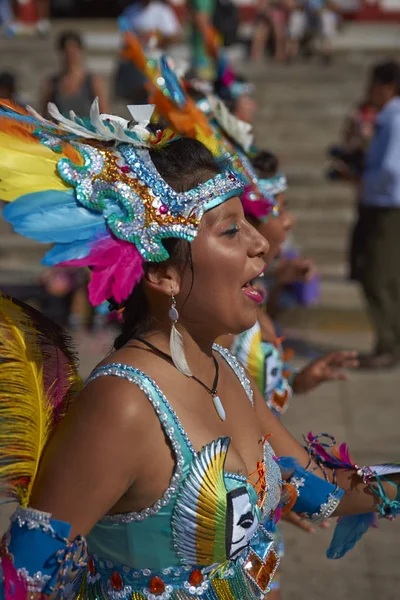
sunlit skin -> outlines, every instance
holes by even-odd
[[[85,536],[106,513],[137,511],[152,505],[168,486],[174,466],[173,454],[154,409],[140,388],[121,378],[105,377],[94,380],[86,386],[72,406],[45,450],[31,498],[32,507],[51,513],[55,518],[72,524],[71,537],[79,533]],[[269,249],[268,242],[245,220],[239,198],[234,198],[204,215],[197,238],[192,245],[194,281],[191,293],[192,273],[188,265],[183,270],[165,262],[149,269],[142,284],[149,301],[152,320],[145,337],[161,350],[168,353],[171,327],[168,312],[173,292],[181,313],[177,326],[183,337],[186,359],[194,374],[208,386],[212,386],[215,372],[212,346],[218,335],[246,330],[257,320],[257,304],[243,292],[243,285],[263,269]],[[217,391],[226,411],[226,421],[221,421],[214,408],[210,394],[193,379],[182,374],[171,364],[146,348],[137,340],[132,339],[123,347],[100,363],[119,362],[134,366],[156,381],[178,416],[195,450],[199,451],[204,445],[221,436],[228,436],[231,440],[225,467],[227,471],[249,475],[263,456],[260,441],[266,434],[272,434],[271,443],[276,456],[294,456],[303,466],[307,465],[308,455],[273,415],[253,383],[254,408],[237,377],[221,357],[217,356],[220,372]],[[372,511],[375,502],[368,489],[350,473],[339,473],[339,484],[348,490],[336,514]],[[388,493],[393,495],[392,486],[388,486]],[[317,468],[314,473],[324,476]]]

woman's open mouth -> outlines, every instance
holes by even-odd
[[[247,282],[242,288],[242,292],[248,297],[258,304],[261,304],[263,301],[263,297],[261,293],[256,289],[252,286],[250,282]]]

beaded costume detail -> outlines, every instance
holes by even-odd
[[[196,451],[187,436],[176,414],[155,382],[137,369],[118,363],[102,366],[92,373],[89,381],[105,375],[123,377],[139,386],[149,399],[159,418],[175,454],[175,468],[168,488],[154,505],[140,512],[105,516],[88,537],[89,552],[92,552],[86,572],[80,574],[73,587],[79,598],[144,599],[181,600],[196,597],[212,600],[232,598],[262,599],[267,592],[269,584],[280,561],[273,547],[273,538],[267,527],[281,499],[282,480],[280,470],[268,441],[264,443],[264,481],[261,501],[254,485],[243,475],[226,472],[224,466],[230,443],[230,438],[220,438],[205,446],[200,452]],[[162,524],[164,517],[169,519],[170,532],[167,537],[158,533],[159,542],[153,538],[153,554],[160,554],[160,559],[153,558],[158,568],[150,565],[139,568],[108,559],[100,554],[101,538],[115,528],[121,532],[124,527],[130,527],[129,535],[135,536],[135,531],[144,531],[159,519]],[[249,381],[243,369],[227,350],[215,345],[214,350],[224,358],[234,371],[252,403],[253,397]],[[168,544],[175,554],[174,566],[162,566],[163,544]]]

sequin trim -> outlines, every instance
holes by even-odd
[[[295,488],[298,496],[300,495],[300,488],[305,486],[305,479],[304,477],[300,477],[292,476],[289,481]]]
[[[341,498],[336,496],[333,494],[329,494],[327,501],[328,502],[321,504],[319,513],[315,513],[311,516],[311,520],[314,524],[318,525],[322,523],[330,517],[331,517],[337,507],[340,503]]]
[[[88,377],[87,384],[101,376],[115,376],[125,378],[138,386],[149,399],[165,430],[175,454],[176,462],[173,474],[169,486],[160,499],[150,507],[137,512],[121,513],[110,515],[105,515],[100,522],[117,523],[127,523],[143,520],[158,513],[164,507],[168,505],[178,488],[178,483],[182,476],[184,460],[179,441],[175,438],[175,427],[168,427],[168,416],[162,411],[161,405],[166,409],[192,455],[197,457],[197,453],[186,433],[177,415],[169,403],[166,397],[154,380],[141,371],[132,366],[120,363],[111,363],[98,368]],[[236,375],[245,391],[253,407],[254,405],[253,393],[250,382],[245,373],[244,369],[233,355],[226,349],[214,343],[213,349],[220,354]],[[224,472],[224,476],[230,479],[245,482],[247,477],[234,473]],[[279,473],[281,472],[273,459],[270,464],[269,444],[265,444],[263,457],[267,456],[268,464],[275,465]],[[273,499],[264,505],[264,514],[266,514],[269,506],[276,501],[275,507],[278,503],[274,489]],[[161,400],[155,400],[143,382],[148,383]],[[273,470],[273,465],[268,471],[267,481],[271,479],[271,489],[272,489]],[[280,482],[280,474],[276,480]],[[272,448],[270,452],[272,458]]]
[[[54,535],[55,533],[51,523],[52,514],[44,512],[35,509],[29,508],[18,507],[10,519],[11,523],[17,522],[20,528],[26,526],[28,530],[41,529]]]
[[[238,361],[234,355],[228,350],[217,344],[213,344],[213,349],[219,353],[225,360],[234,372],[244,389],[249,399],[252,406],[254,407],[254,396],[251,384],[242,365]]]
[[[16,571],[18,576],[26,585],[27,591],[31,593],[41,593],[51,579],[51,575],[46,575],[39,571],[35,573],[31,576],[25,568],[21,568]]]
[[[101,376],[115,376],[124,378],[137,385],[149,399],[159,419],[170,442],[175,455],[175,465],[170,484],[160,499],[158,500],[150,507],[137,512],[122,513],[111,515],[105,515],[100,522],[123,523],[129,523],[135,521],[142,521],[147,518],[158,513],[162,508],[168,505],[172,497],[176,493],[178,483],[182,476],[184,460],[180,445],[178,441],[175,437],[175,428],[168,426],[168,418],[161,408],[162,403],[172,411],[166,398],[154,381],[142,372],[130,366],[119,363],[114,363],[100,368],[94,371],[89,378],[88,382],[92,381]],[[161,401],[154,399],[148,388],[144,385],[144,381],[150,385],[161,399]]]

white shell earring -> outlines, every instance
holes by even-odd
[[[187,376],[192,378],[192,373],[186,360],[184,349],[184,345],[182,336],[176,327],[176,324],[179,318],[179,313],[176,307],[176,302],[172,289],[171,291],[171,305],[168,313],[172,323],[170,338],[170,351],[172,360],[177,369]]]

